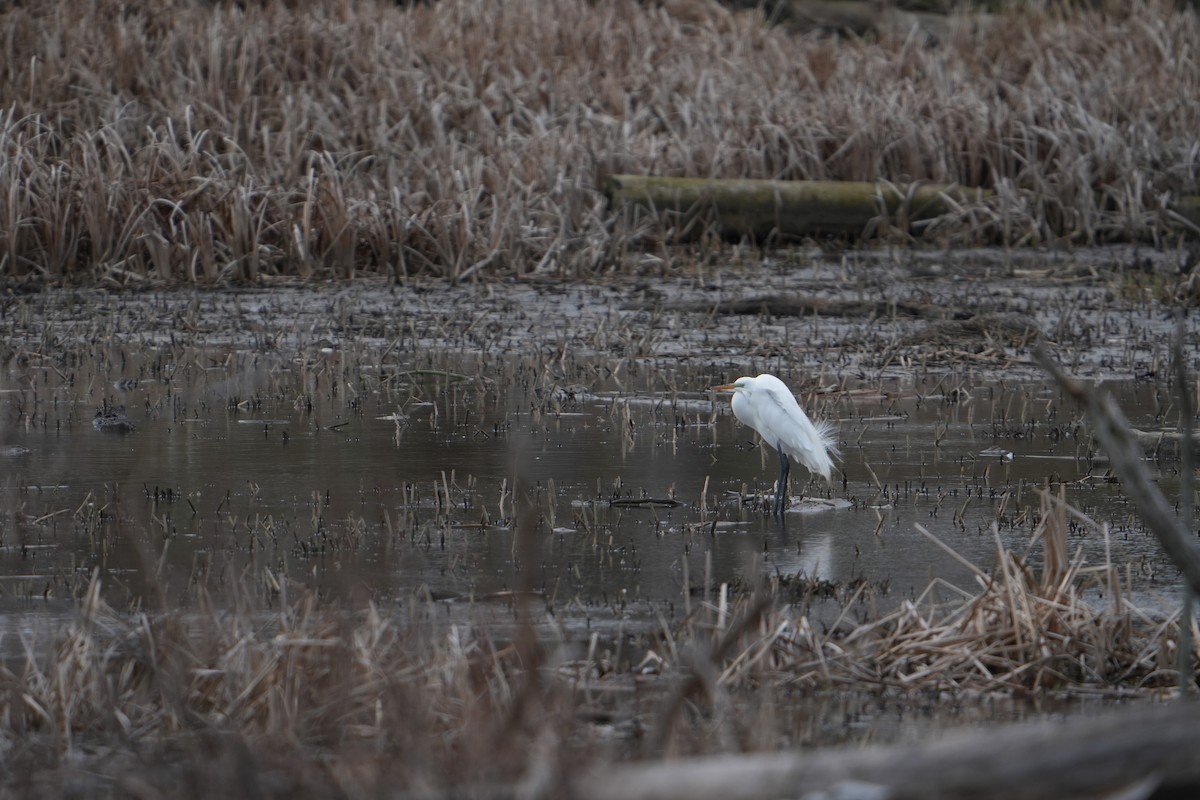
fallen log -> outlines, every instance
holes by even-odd
[[[617,174],[606,177],[603,187],[611,207],[632,215],[668,213],[678,217],[677,234],[681,239],[696,238],[702,231],[711,230],[726,238],[750,237],[759,240],[834,235],[869,238],[893,226],[908,233],[918,233],[925,223],[994,195],[992,190],[948,184],[835,181],[780,181],[772,180],[680,178]],[[1165,211],[1168,221],[1188,236],[1200,235],[1200,196],[1175,197]],[[1102,208],[1111,202],[1099,193],[1096,201]]]
[[[1200,796],[1200,706],[1179,701],[1168,705],[1118,711],[1060,721],[1044,721],[949,735],[930,744],[716,757],[603,768],[600,773],[585,774],[572,788],[576,800],[769,800],[773,798],[852,796],[897,800],[911,798],[976,799],[1020,797],[1026,800],[1112,796],[1125,789],[1128,797],[1148,797],[1158,789],[1179,792],[1178,796]]]
[[[891,184],[884,182],[726,180],[625,175],[609,175],[605,183],[606,194],[613,208],[624,208],[636,215],[640,211],[669,212],[682,216],[680,228],[685,236],[698,234],[706,224],[713,224],[722,236],[747,236],[759,239],[782,236],[796,238],[821,234],[865,236],[885,221],[905,228],[912,223],[933,219],[952,211],[958,205],[991,195],[991,191],[938,184]]]
[[[903,38],[919,32],[928,38],[944,38],[951,33],[950,14],[899,8],[893,3],[881,3],[876,0],[776,0],[765,4],[761,1],[730,0],[729,5],[736,8],[762,6],[767,13],[768,19],[785,25],[791,30],[801,33],[816,31],[832,34],[858,36],[891,36]],[[987,14],[976,14],[972,18],[974,24],[982,25],[990,21]]]

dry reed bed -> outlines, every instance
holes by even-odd
[[[1155,618],[1134,606],[1113,563],[1087,567],[1067,554],[1066,516],[1080,514],[1047,493],[1042,506],[1040,566],[1001,548],[992,576],[977,571],[981,589],[947,605],[921,598],[878,616],[856,595],[836,622],[823,630],[761,589],[732,601],[724,587],[672,629],[662,629],[657,658],[615,657],[594,641],[585,658],[565,662],[527,626],[510,627],[504,641],[489,624],[451,624],[436,607],[415,601],[404,612],[323,608],[310,593],[266,608],[248,592],[235,593],[221,609],[202,595],[192,612],[122,614],[104,605],[95,579],[84,591],[75,618],[60,635],[24,638],[23,656],[9,658],[0,672],[0,748],[12,766],[6,787],[38,792],[61,786],[155,795],[185,779],[197,782],[199,796],[227,792],[268,794],[465,790],[487,785],[519,786],[531,796],[553,796],[556,787],[583,764],[642,753],[707,751],[713,743],[703,730],[730,725],[754,731],[751,747],[778,747],[776,736],[747,721],[767,693],[778,709],[795,700],[796,690],[949,695],[959,702],[979,694],[1153,696],[1175,685],[1178,618]],[[641,708],[614,708],[609,701],[634,690]],[[653,732],[615,743],[610,739],[614,730]],[[1104,602],[1084,600],[1084,589],[1100,586],[1105,590]],[[739,711],[743,690],[753,690],[756,699]],[[644,675],[647,664],[659,664],[659,678]],[[709,707],[711,716],[686,713]]]
[[[725,668],[727,677],[738,677],[741,663],[775,672],[778,679],[793,685],[863,689],[1006,692],[1022,695],[1046,691],[1081,692],[1117,695],[1170,688],[1177,683],[1179,617],[1138,608],[1116,563],[1086,566],[1079,552],[1069,557],[1065,533],[1067,514],[1078,516],[1097,536],[1108,537],[1107,530],[1066,505],[1062,498],[1043,494],[1041,519],[1032,536],[1040,551],[1019,555],[997,543],[997,562],[988,573],[967,562],[980,586],[973,592],[935,580],[918,599],[903,602],[896,610],[848,625],[855,603],[848,604],[841,620],[825,631],[803,618],[776,615],[762,630],[763,638]],[[947,604],[947,594],[958,598]]]
[[[23,657],[10,658],[0,671],[0,746],[10,767],[0,789],[61,794],[52,788],[66,786],[90,795],[99,790],[155,796],[152,786],[173,795],[182,780],[195,782],[196,796],[295,795],[329,796],[328,791],[377,792],[383,778],[412,789],[445,783],[514,779],[525,764],[505,758],[531,741],[517,712],[527,704],[508,680],[515,650],[492,645],[483,633],[429,623],[419,612],[401,625],[370,607],[354,613],[319,608],[311,593],[268,614],[242,597],[226,610],[201,602],[198,613],[118,614],[100,599],[100,581],[93,580],[79,601],[78,614],[62,634],[51,638],[26,637]]]
[[[1164,210],[1170,197],[1196,192],[1200,93],[1197,15],[1164,2],[1137,2],[1122,11],[1024,10],[995,19],[957,18],[943,42],[920,37],[847,42],[801,37],[763,23],[760,16],[698,2],[664,4],[455,0],[409,6],[384,1],[296,6],[282,2],[237,4],[174,0],[149,7],[104,0],[86,3],[6,4],[0,17],[0,277],[53,281],[99,279],[112,283],[257,281],[276,276],[433,275],[457,278],[545,273],[572,276],[621,267],[637,233],[612,221],[597,188],[606,172],[751,178],[928,180],[998,188],[998,197],[942,227],[953,241],[1040,242],[1062,232],[1074,241],[1163,237],[1181,223]]]
[[[832,626],[797,616],[786,608],[765,613],[756,628],[758,638],[746,637],[732,659],[722,665],[721,684],[760,683],[856,690],[1033,693],[1052,691],[1122,695],[1174,687],[1177,681],[1178,616],[1138,607],[1117,564],[1085,565],[1079,552],[1069,559],[1064,532],[1068,508],[1058,499],[1043,501],[1043,517],[1033,537],[1044,539],[1045,553],[1019,555],[997,543],[997,561],[990,573],[969,564],[979,585],[974,592],[936,580],[918,597],[884,614],[875,614],[864,582]],[[734,619],[737,613],[713,610],[715,618]],[[1097,535],[1107,535],[1099,525]]]

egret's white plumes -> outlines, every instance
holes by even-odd
[[[813,423],[800,407],[791,391],[781,380],[771,374],[761,374],[756,377],[741,377],[731,384],[714,387],[715,391],[732,392],[732,410],[739,421],[757,431],[765,441],[781,454],[781,472],[776,494],[776,513],[781,513],[789,468],[788,455],[795,459],[813,473],[821,475],[826,481],[831,481],[833,458],[837,453],[834,425],[827,422]]]

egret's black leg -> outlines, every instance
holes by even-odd
[[[781,466],[781,470],[778,482],[774,508],[774,515],[782,518],[785,496],[787,488],[787,481],[790,470],[790,464],[787,455],[781,450],[779,451]]]

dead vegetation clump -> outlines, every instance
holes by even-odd
[[[1075,241],[1165,237],[1189,226],[1168,208],[1173,197],[1196,192],[1195,132],[1200,126],[1196,14],[1168,3],[1140,2],[1118,11],[1032,9],[955,17],[937,42],[916,35],[851,41],[805,37],[765,24],[761,14],[694,3],[685,15],[654,4],[456,0],[427,4],[372,2],[300,8],[284,2],[233,4],[176,0],[150,8],[106,1],[7,4],[0,14],[0,213],[0,277],[45,282],[100,280],[110,284],[260,282],[275,278],[433,275],[455,279],[536,274],[571,276],[628,268],[624,255],[639,233],[613,221],[600,193],[600,177],[615,172],[723,178],[926,181],[992,188],[991,200],[951,215],[939,228],[946,240],[1032,243],[1063,236]]]
[[[517,781],[528,764],[521,755],[557,724],[549,699],[520,676],[537,665],[521,663],[517,646],[494,644],[481,630],[433,623],[419,611],[407,620],[389,619],[372,606],[353,613],[320,607],[311,593],[274,610],[202,606],[196,613],[122,614],[105,605],[95,578],[79,603],[78,614],[58,636],[24,638],[22,656],[9,656],[0,670],[0,746],[7,766],[3,791],[60,797],[63,788],[89,795],[174,796],[179,786],[192,786],[196,796],[373,796],[394,785],[412,790]]]
[[[1080,553],[1069,558],[1066,542],[1066,515],[1080,515],[1061,500],[1044,495],[1041,521],[1033,537],[1043,543],[1040,559],[1032,552],[1021,556],[997,542],[997,561],[990,574],[966,562],[980,586],[973,592],[936,579],[921,595],[882,615],[861,611],[872,606],[865,582],[832,624],[790,615],[785,608],[763,618],[760,641],[748,645],[739,660],[772,672],[785,684],[812,688],[930,692],[1000,692],[1021,696],[1049,691],[1119,696],[1146,690],[1165,690],[1177,684],[1178,617],[1138,608],[1116,564],[1086,565]],[[1108,531],[1088,521],[1100,536]]]

